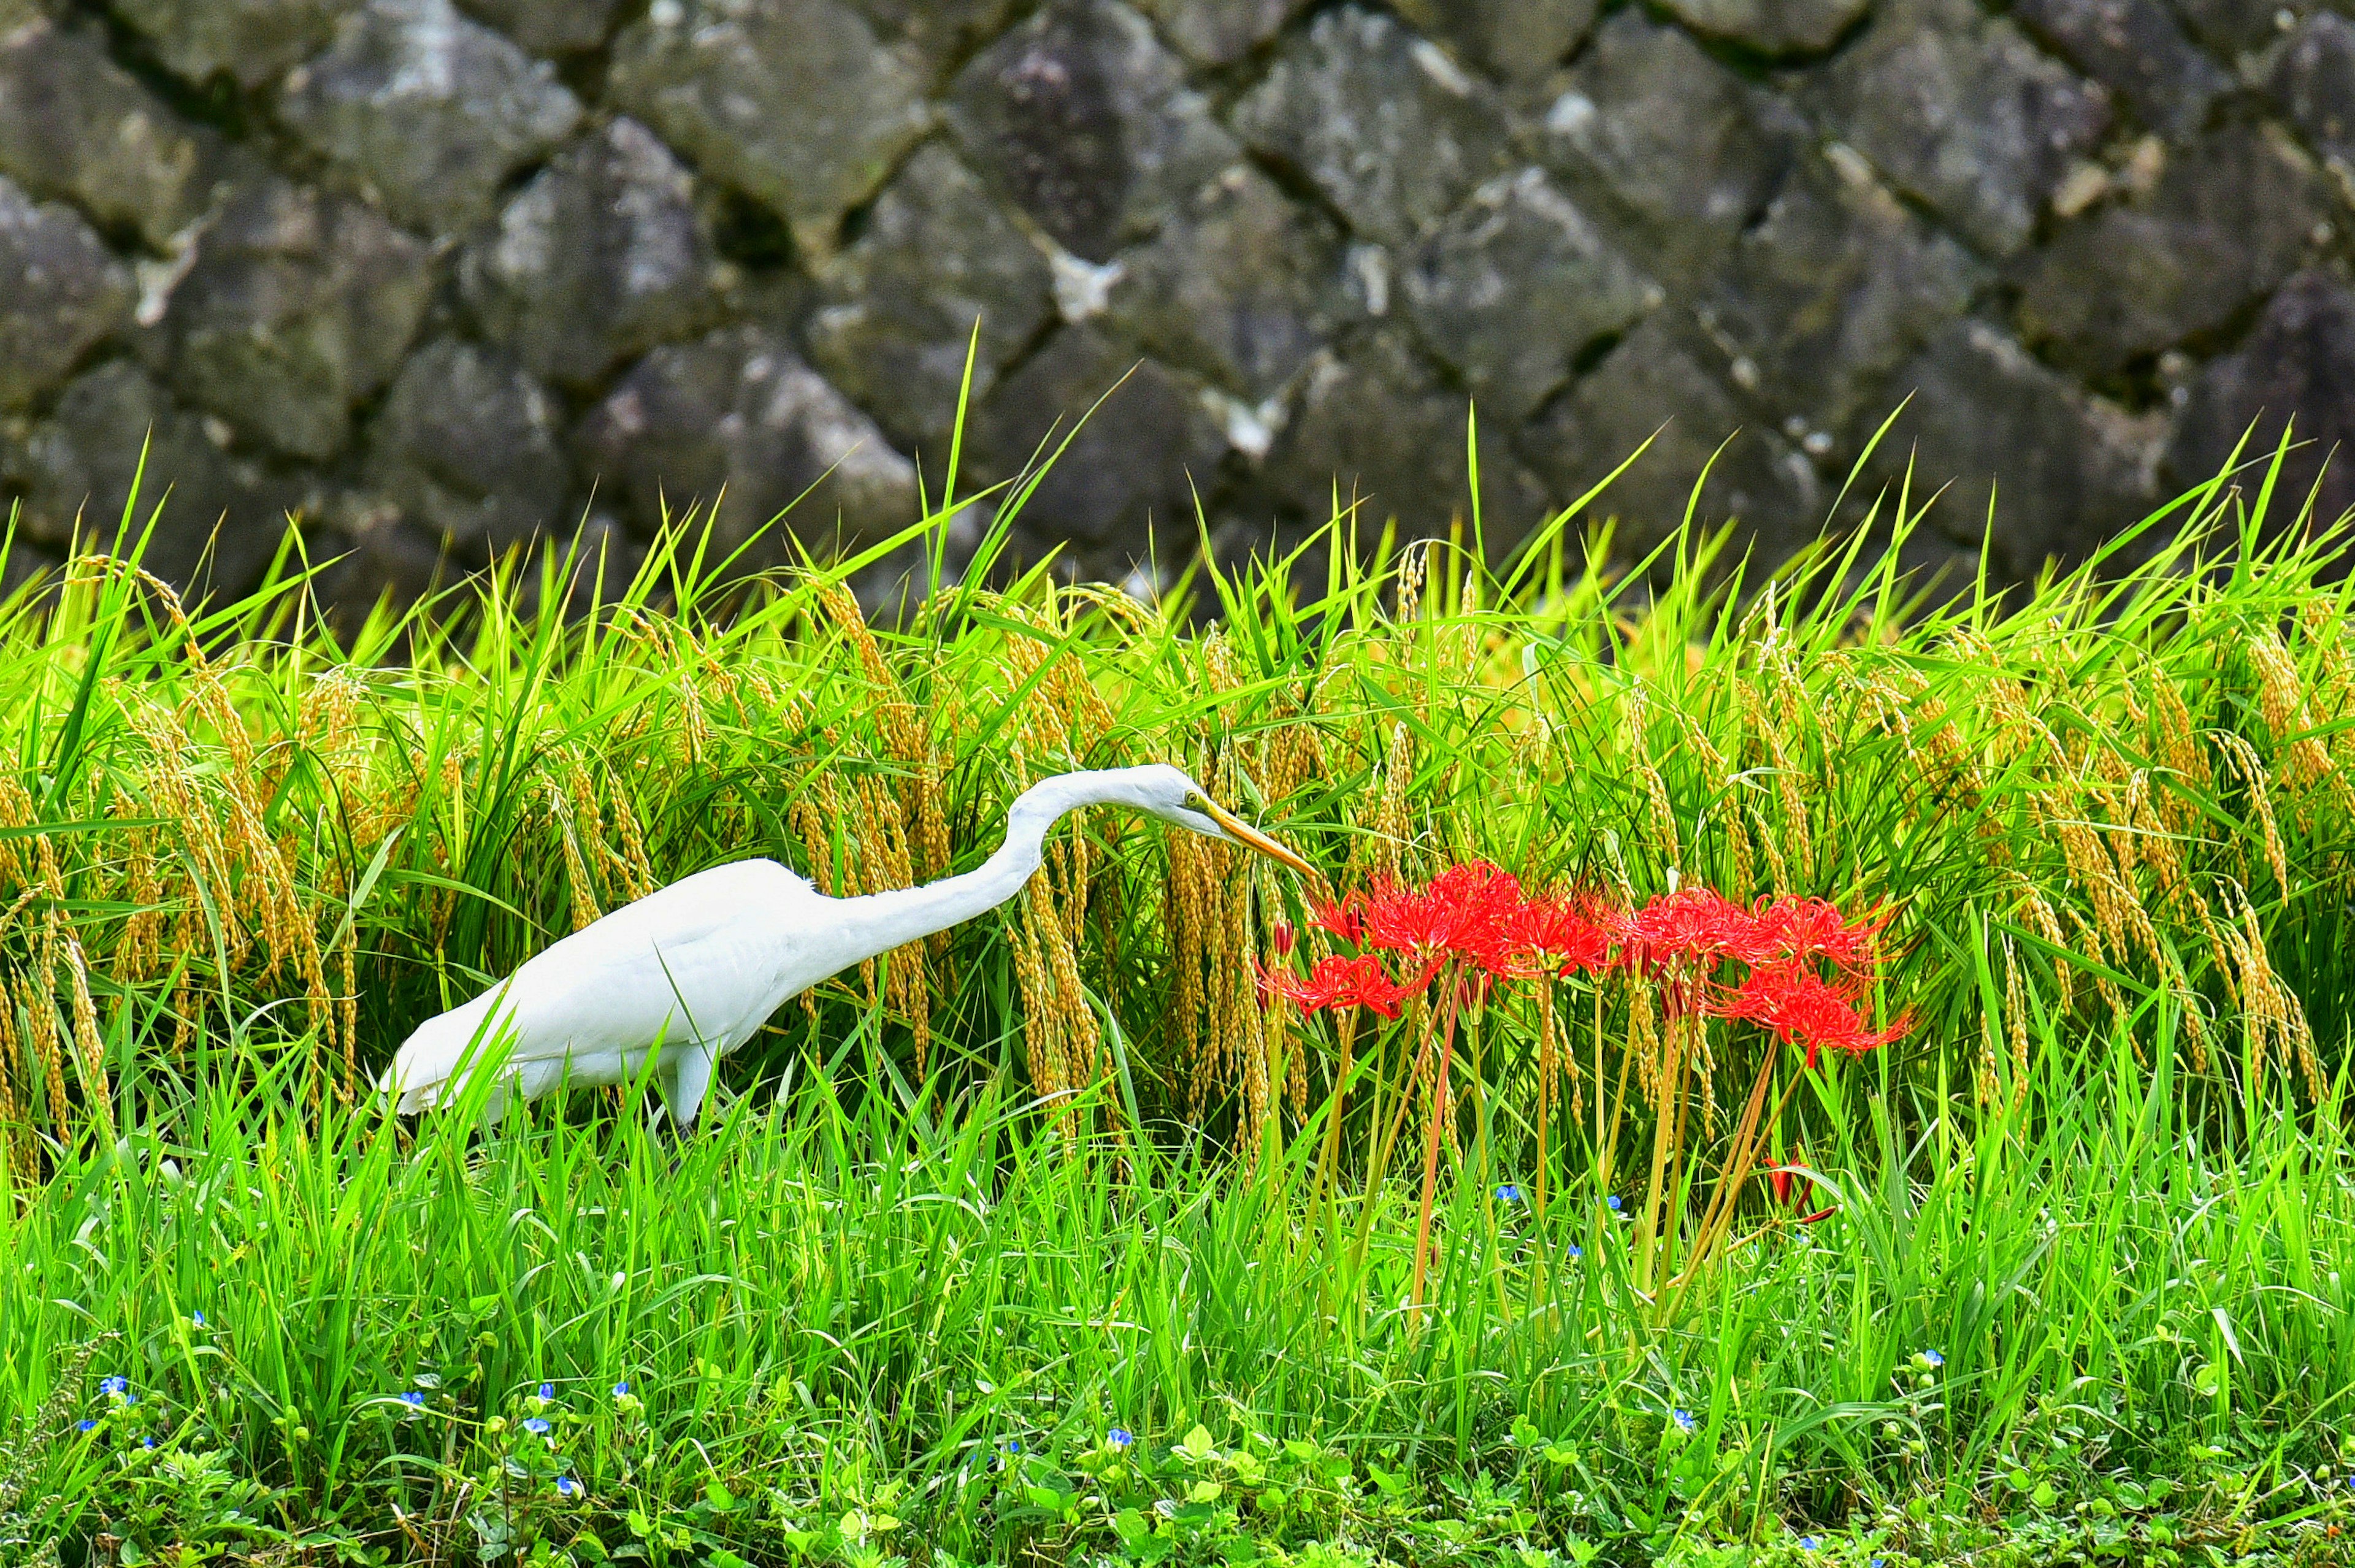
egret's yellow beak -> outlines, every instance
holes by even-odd
[[[1219,827],[1238,842],[1304,875],[1315,876],[1315,869],[1304,858],[1246,824],[1214,802],[1204,797],[1202,803],[1203,810]]]

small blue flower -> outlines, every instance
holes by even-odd
[[[1583,1248],[1572,1243],[1566,1249],[1567,1255],[1571,1260],[1574,1261],[1583,1258]]]
[[[77,1423],[77,1431],[86,1434],[95,1429],[98,1424],[95,1419],[84,1418]]]
[[[155,1439],[151,1436],[143,1436],[142,1441],[143,1449],[151,1450],[155,1449],[156,1445]]]
[[[1521,1190],[1518,1185],[1513,1183],[1505,1183],[1495,1188],[1495,1197],[1499,1201],[1508,1203],[1518,1203],[1521,1200]]]
[[[554,1385],[550,1382],[542,1382],[538,1387],[536,1398],[544,1403],[552,1402],[555,1398]]]
[[[1885,1558],[1876,1556],[1870,1560],[1869,1568],[1885,1568],[1886,1562]]]
[[[1607,1197],[1606,1201],[1608,1208],[1614,1212],[1621,1210],[1623,1206],[1621,1198],[1614,1194]]]
[[[1820,1538],[1813,1535],[1806,1535],[1799,1538],[1796,1544],[1799,1551],[1811,1553],[1820,1549],[1822,1542]]]
[[[1111,1429],[1107,1435],[1107,1442],[1113,1448],[1124,1450],[1132,1446],[1135,1441],[1134,1435],[1124,1428],[1115,1427]]]
[[[420,1390],[408,1390],[400,1393],[399,1398],[400,1402],[413,1408],[421,1408],[426,1403],[426,1395]]]
[[[1005,1445],[1005,1448],[1007,1453],[1018,1455],[1023,1452],[1023,1443],[1018,1438],[1007,1439]]]
[[[618,1400],[628,1397],[631,1392],[631,1387],[627,1381],[622,1381],[617,1382],[613,1386],[612,1392],[613,1397]]]
[[[551,1428],[551,1424],[544,1418],[534,1416],[526,1419],[520,1423],[522,1430],[536,1435],[547,1434]]]
[[[1940,1351],[1934,1349],[1930,1349],[1920,1351],[1920,1359],[1932,1368],[1939,1368],[1945,1366],[1945,1359]]]
[[[1689,1434],[1696,1430],[1696,1421],[1689,1412],[1678,1407],[1671,1412],[1672,1420],[1683,1431]]]
[[[101,1379],[100,1389],[102,1393],[118,1396],[127,1394],[129,1388],[127,1379],[120,1375],[112,1375]]]
[[[575,1499],[582,1494],[582,1488],[570,1476],[561,1476],[557,1478],[556,1488],[559,1496],[568,1500]]]
[[[201,1309],[192,1309],[190,1318],[193,1326],[201,1328],[208,1326],[206,1317]]]

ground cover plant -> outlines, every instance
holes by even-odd
[[[1,955],[0,1557],[80,1562],[1752,1562],[2339,1561],[2350,1504],[2349,866],[2355,677],[2330,540],[2265,528],[2267,465],[2179,504],[2180,542],[2011,596],[1930,604],[1854,551],[1799,561],[1768,585],[1700,545],[1641,609],[1558,528],[1492,560],[1477,541],[1299,556],[1193,581],[1201,619],[1033,574],[939,584],[897,629],[869,628],[833,571],[718,598],[685,545],[567,622],[508,574],[460,603],[336,631],[311,613],[298,561],[250,600],[190,613],[120,556],[85,556],[0,611]],[[840,891],[898,886],[974,862],[1022,785],[1067,766],[1172,761],[1323,868],[1310,886],[1212,843],[1098,812],[1066,831],[1018,905],[841,976],[730,1061],[727,1100],[680,1146],[632,1093],[398,1123],[367,1088],[408,1028],[618,902],[709,863],[765,852]],[[1368,919],[1480,901],[1560,923],[1503,942]]]

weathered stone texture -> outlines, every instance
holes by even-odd
[[[1160,214],[1231,162],[1237,149],[1209,114],[1206,99],[1186,86],[1181,63],[1159,44],[1145,18],[1115,0],[1055,0],[974,60],[957,78],[945,111],[968,158],[1006,197],[1067,250],[1093,262],[1109,259],[1120,245],[1151,231]]]
[[[1444,52],[1385,16],[1351,6],[1316,14],[1305,32],[1295,36],[1233,113],[1236,129],[1255,147],[1300,171],[1360,234],[1392,245],[1409,241],[1441,221],[1475,186],[1502,167],[1508,153],[1507,123],[1490,89],[1455,65]]]
[[[452,232],[488,213],[500,185],[514,169],[548,153],[569,134],[581,118],[581,106],[546,62],[534,60],[507,38],[459,15],[449,0],[371,0],[344,22],[328,51],[287,75],[279,112],[299,137],[327,159],[344,165],[399,220],[432,234]]]
[[[959,490],[1025,479],[1013,552],[1135,586],[1171,580],[1203,542],[1220,555],[1298,539],[1343,491],[1366,522],[1435,531],[1466,512],[1465,418],[1477,404],[1483,518],[1493,544],[1570,502],[1657,432],[1652,450],[1588,509],[1625,560],[1668,537],[1711,459],[1696,514],[1773,556],[1807,542],[1891,410],[1912,400],[1833,524],[1855,522],[1912,458],[1917,496],[1958,480],[1899,557],[1925,574],[1972,563],[1993,483],[1998,577],[2074,555],[2214,465],[2252,418],[2316,436],[2286,495],[2355,422],[2355,0],[0,0],[0,507],[23,503],[37,549],[57,549],[81,505],[111,517],[152,425],[156,481],[176,485],[154,560],[191,574],[226,513],[210,582],[243,587],[296,509],[321,556],[350,552],[324,592],[349,611],[581,525],[623,565],[671,512],[726,493],[725,537],[741,541],[813,483],[788,531],[812,545],[879,537],[916,517],[918,464],[939,485],[973,354]],[[859,592],[899,593],[903,558],[862,573]],[[953,567],[996,503],[960,512]],[[2355,502],[2338,464],[2321,505]]]
[[[681,337],[709,323],[718,306],[712,274],[715,263],[687,171],[642,124],[618,118],[533,178],[460,260],[460,290],[487,335],[511,348],[529,369],[549,379],[577,385],[594,381],[621,361],[667,339]]]
[[[1825,69],[1821,97],[1829,119],[1894,185],[1936,209],[1971,242],[1998,256],[2017,252],[2031,239],[2041,211],[2073,160],[2094,147],[2110,123],[2107,93],[2036,49],[2010,22],[1987,18],[1972,0],[1892,0],[1877,13],[1868,35]]]
[[[21,407],[67,377],[86,351],[128,321],[137,296],[130,272],[69,208],[59,203],[37,203],[16,184],[0,176],[0,277],[13,281],[11,306],[0,314],[0,408]]]
[[[907,57],[879,45],[869,22],[837,0],[659,0],[615,45],[612,88],[616,98],[710,176],[740,187],[783,214],[801,245],[821,253],[831,250],[842,214],[872,195],[927,123],[922,73]]]
[[[638,528],[650,533],[665,517],[684,517],[690,505],[717,518],[719,536],[730,549],[756,539],[754,559],[763,564],[792,559],[786,534],[818,551],[863,543],[917,520],[919,510],[915,471],[866,416],[808,367],[782,337],[765,328],[747,325],[723,328],[696,342],[656,348],[632,368],[586,421],[580,442],[584,465],[615,487]]]

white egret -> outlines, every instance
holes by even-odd
[[[1153,765],[1063,774],[1033,785],[1011,805],[1004,844],[977,869],[920,887],[844,899],[822,895],[805,879],[766,858],[723,864],[689,876],[610,913],[551,945],[481,995],[421,1024],[404,1043],[377,1087],[395,1095],[401,1114],[423,1112],[455,1092],[478,1061],[498,1072],[486,1110],[496,1117],[511,1092],[531,1100],[561,1086],[633,1083],[656,1051],[654,1073],[680,1130],[695,1123],[718,1060],[745,1043],[786,1000],[853,965],[983,913],[1015,897],[1040,865],[1046,834],[1070,810],[1094,805],[1131,806],[1199,834],[1241,844],[1305,874],[1312,869],[1298,856],[1222,809],[1182,770]]]

